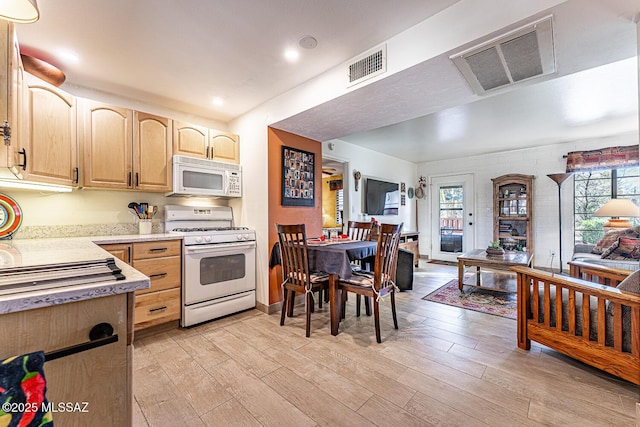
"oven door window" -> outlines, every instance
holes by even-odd
[[[210,172],[202,172],[191,170],[182,170],[183,186],[187,188],[215,190],[224,190],[224,178],[222,174]]]
[[[244,278],[246,273],[246,259],[245,254],[234,254],[211,257],[205,257],[200,260],[200,285],[210,285]]]

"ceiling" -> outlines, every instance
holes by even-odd
[[[401,10],[392,2],[385,0],[334,0],[312,1],[286,0],[191,0],[184,2],[173,0],[39,0],[41,19],[35,23],[16,26],[21,49],[61,68],[67,74],[67,83],[158,104],[189,113],[226,122],[285,92],[439,12],[458,0],[403,0]],[[294,64],[288,63],[282,55],[286,48],[298,47],[299,38],[310,34],[319,41],[315,49],[299,49],[301,58]],[[58,52],[66,50],[76,53],[80,59],[75,63],[59,59]],[[211,100],[216,96],[225,99],[225,106],[215,107]]]
[[[215,0],[191,0],[187,5],[171,0],[105,1],[40,0],[41,18],[37,23],[16,26],[23,51],[51,62],[67,74],[67,87],[85,87],[207,118],[227,122],[321,74],[457,3],[453,0],[404,0],[400,3],[383,0],[324,0],[320,2],[302,2],[298,0],[245,0],[230,2]],[[452,53],[470,47],[471,43],[406,69],[274,124],[279,128],[321,141],[346,141],[417,163],[551,143],[622,132],[638,131],[638,108],[636,26],[632,19],[640,9],[640,0],[568,0],[545,12],[553,14],[557,74],[483,96],[475,95],[449,58]],[[303,35],[312,35],[319,41],[316,49],[301,49],[298,63],[290,64],[283,57],[284,48],[295,47]],[[66,62],[55,55],[62,49],[72,50],[80,57],[77,62]],[[224,106],[213,106],[212,97],[224,97]]]

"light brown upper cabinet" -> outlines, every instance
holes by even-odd
[[[205,127],[182,122],[178,121],[174,121],[173,138],[173,148],[174,154],[206,159],[208,156],[208,129]]]
[[[174,154],[219,161],[231,163],[239,163],[239,137],[236,135],[206,128],[206,127],[182,122],[174,121],[174,136],[173,140]]]
[[[24,119],[27,125],[26,131],[20,136],[18,144],[13,144],[15,164],[27,180],[74,186],[78,184],[77,128],[76,121],[76,98],[28,73],[24,73],[24,80],[26,91],[25,105],[27,110]]]
[[[84,186],[91,188],[134,189],[136,190],[166,192],[171,190],[172,123],[170,119],[88,100],[82,100],[84,120],[84,140],[82,146],[84,153]]]
[[[209,132],[209,140],[210,154],[209,158],[213,160],[239,164],[239,136],[210,129]]]
[[[133,188],[146,191],[170,191],[172,187],[172,172],[171,168],[172,152],[172,120],[162,117],[135,111],[134,116],[134,130],[133,153],[134,165]]]
[[[133,114],[132,110],[85,99],[79,99],[83,120],[82,132],[83,140],[81,145],[84,159],[83,186],[87,187],[121,189],[131,189],[133,184],[132,167],[132,128]]]

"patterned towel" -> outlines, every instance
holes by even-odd
[[[0,427],[53,427],[52,415],[45,396],[46,390],[46,382],[44,374],[45,355],[40,351],[6,359],[0,362]]]

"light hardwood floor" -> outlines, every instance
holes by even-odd
[[[516,321],[426,301],[421,298],[458,275],[454,267],[420,262],[421,268],[415,272],[414,290],[400,293],[397,299],[399,330],[393,329],[388,299],[384,301],[381,313],[382,344],[376,344],[372,317],[355,318],[355,307],[351,305],[337,337],[330,336],[328,305],[312,314],[311,338],[305,338],[303,306],[297,305],[294,318],[287,318],[284,327],[279,327],[279,315],[269,316],[254,310],[186,329],[175,328],[155,333],[138,334],[134,343],[134,426],[221,426],[236,425],[259,426],[411,426],[530,426],[534,425],[635,426],[636,402],[640,401],[639,388],[534,343],[530,351],[523,351],[516,346]]]

